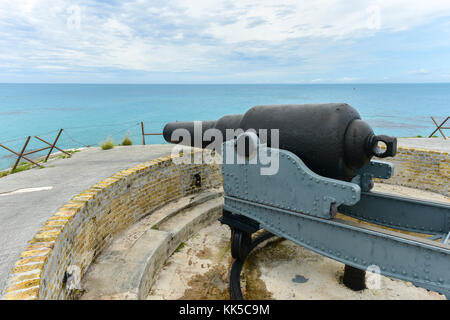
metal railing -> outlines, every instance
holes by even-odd
[[[19,164],[21,159],[24,159],[33,164],[37,166],[42,168],[43,166],[27,157],[28,155],[50,149],[44,161],[45,163],[49,158],[54,149],[58,150],[70,157],[70,154],[63,150],[57,147],[56,144],[60,136],[64,129],[60,129],[53,143],[50,143],[43,139],[38,136],[33,137],[45,143],[49,146],[46,147],[26,152],[26,149],[31,138],[29,135],[26,140],[24,145],[19,153],[1,144],[0,143],[0,147],[1,147],[18,156],[16,160],[14,165],[11,170],[11,173],[13,173]]]
[[[446,137],[442,130],[445,129],[450,129],[450,127],[443,127],[443,126],[450,118],[450,117],[448,117],[440,124],[438,124],[434,118],[435,117],[431,117],[431,118],[436,126],[437,127],[429,136],[430,139],[438,130],[446,141]]]
[[[144,122],[141,122],[142,139],[142,144],[144,145],[146,144],[145,137],[146,136],[152,136],[159,135],[163,135],[163,133],[145,133],[144,126]]]

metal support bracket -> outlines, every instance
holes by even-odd
[[[328,220],[276,208],[226,196],[224,205],[224,209],[235,214],[240,214],[258,222],[263,229],[292,241],[315,252],[356,268],[365,270],[370,266],[377,266],[383,275],[412,282],[418,286],[437,291],[450,297],[450,246],[440,243],[370,226],[358,224],[339,219]]]
[[[372,160],[365,166],[357,170],[357,174],[352,180],[352,182],[358,184],[361,188],[361,190],[366,192],[370,191],[373,187],[373,178],[388,179],[393,175],[394,171],[394,167],[391,163],[380,161]]]
[[[230,228],[236,229],[252,234],[256,232],[261,229],[258,223],[253,220],[241,215],[234,214],[230,212],[223,210],[223,214],[219,219],[219,221],[223,224],[230,226]]]
[[[235,150],[235,139],[223,144],[223,169],[224,190],[226,194],[223,208],[225,213],[222,222],[246,231],[244,224],[248,224],[250,233],[254,228],[262,228],[281,237],[288,239],[313,251],[356,268],[363,270],[376,265],[383,275],[409,281],[419,286],[442,293],[450,298],[450,245],[447,244],[450,237],[450,206],[441,204],[378,193],[369,192],[373,185],[373,178],[387,179],[393,175],[393,164],[374,160],[358,171],[358,175],[351,182],[347,182],[326,178],[315,174],[294,154],[285,150],[269,148],[265,145],[257,143],[257,151],[250,157],[240,157]],[[361,223],[357,223],[335,218],[334,214],[337,210],[352,217],[387,227],[426,234],[440,235],[441,242],[414,236]],[[278,161],[278,169],[273,174],[265,175],[262,170],[264,163],[256,161],[256,155]]]
[[[356,204],[352,206],[343,205],[339,207],[339,212],[358,219],[384,226],[412,232],[428,234],[440,234],[450,232],[450,211],[448,205],[428,201],[418,200],[376,192],[363,192],[360,201]]]
[[[337,207],[343,204],[350,206],[356,204],[360,198],[360,187],[356,184],[323,177],[314,173],[294,154],[286,150],[269,148],[262,144],[258,144],[257,153],[260,158],[268,158],[279,163],[270,163],[277,166],[278,170],[273,174],[263,174],[263,165],[254,159],[243,159],[235,152],[234,162],[230,163],[229,152],[234,152],[235,140],[224,142],[223,155],[224,162],[222,168],[224,184],[224,190],[227,195],[254,202],[292,211],[328,219],[333,218],[337,211]]]

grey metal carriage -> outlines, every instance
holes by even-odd
[[[221,222],[230,226],[232,234],[231,241],[231,254],[236,259],[230,274],[230,281],[232,298],[242,298],[239,281],[239,274],[246,256],[259,243],[273,235],[285,238],[315,252],[345,264],[349,275],[351,270],[363,280],[365,270],[377,271],[386,276],[408,281],[418,286],[450,296],[450,205],[443,204],[390,195],[372,191],[374,178],[389,179],[395,170],[391,163],[369,159],[374,155],[384,157],[396,155],[396,138],[375,135],[359,119],[359,115],[351,106],[340,104],[328,104],[321,107],[324,111],[320,116],[313,107],[304,109],[310,113],[309,118],[304,121],[302,135],[312,140],[312,131],[307,129],[310,122],[312,128],[323,122],[325,126],[336,125],[343,139],[330,142],[341,144],[332,153],[327,155],[326,138],[318,141],[323,141],[318,154],[311,148],[306,154],[301,151],[310,147],[312,143],[301,143],[299,136],[285,131],[285,139],[280,148],[271,147],[267,140],[262,142],[256,133],[247,131],[223,143],[222,157],[231,161],[224,161],[222,166],[225,197]],[[284,109],[275,108],[254,111],[208,123],[207,128],[246,128],[245,120],[248,114],[260,116],[253,123],[267,125],[277,114],[266,120],[268,115],[284,110],[280,123],[292,123],[302,106],[290,106]],[[268,166],[257,159],[263,155],[279,160],[278,169],[274,174],[265,175],[260,172]],[[192,131],[192,123],[171,123],[166,126],[164,134],[167,141],[177,143],[168,135],[178,128],[187,127]],[[263,228],[268,232],[252,240],[252,234]],[[359,159],[350,159],[344,155],[350,143],[350,155],[357,155]],[[386,143],[386,151],[380,151],[376,146],[379,141]],[[337,212],[356,219],[344,219],[336,216]],[[239,141],[245,141],[245,148],[238,149]],[[398,231],[408,231],[415,235],[406,234]]]

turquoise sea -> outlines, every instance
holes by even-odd
[[[64,148],[70,148],[91,145],[97,145],[110,136],[118,144],[127,133],[137,145],[141,143],[140,128],[140,120],[145,123],[146,132],[161,132],[165,122],[179,120],[207,120],[216,119],[227,114],[242,113],[254,105],[275,104],[293,104],[339,102],[349,103],[359,111],[363,119],[369,122],[377,134],[388,134],[402,137],[419,135],[426,136],[435,128],[429,116],[434,116],[440,119],[450,115],[450,84],[357,84],[271,85],[112,85],[90,84],[0,84],[0,143],[19,151],[27,136],[37,135],[47,140],[53,140],[59,128],[65,128],[58,145]],[[14,160],[10,153],[0,147],[0,168],[10,167]],[[41,148],[46,145],[33,138],[28,149]],[[149,136],[146,143],[164,143],[161,136]]]

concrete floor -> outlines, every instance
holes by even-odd
[[[439,151],[450,152],[450,137],[445,140],[441,137],[436,138],[398,138],[398,145],[404,147],[409,147],[426,149]]]
[[[173,145],[157,145],[116,147],[110,150],[102,150],[98,148],[89,148],[75,154],[69,159],[61,159],[50,161],[44,169],[33,169],[6,176],[0,179],[0,293],[3,292],[9,272],[29,241],[50,216],[75,196],[98,182],[111,176],[120,171],[141,163],[170,154]],[[29,188],[36,188],[38,189],[22,190]]]
[[[398,299],[413,300],[446,300],[445,296],[415,286],[411,283],[382,276],[378,278],[368,272],[366,282],[368,289],[356,292],[349,289],[342,283],[344,264],[315,253],[290,241],[270,240],[252,252],[245,265],[241,279],[243,294],[248,299],[309,300],[394,300]],[[191,300],[206,299],[210,300],[221,299],[229,299],[229,272],[232,261],[230,250],[230,232],[229,227],[216,222],[202,229],[185,243],[182,249],[170,256],[157,276],[147,299],[152,300],[162,300],[185,299]],[[417,198],[450,204],[450,198],[435,193],[393,185],[376,184],[374,191],[400,195],[411,195]]]

